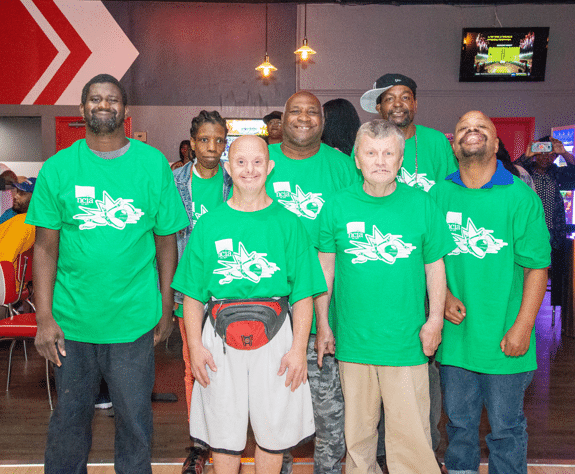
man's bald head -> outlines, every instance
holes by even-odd
[[[260,151],[266,155],[269,161],[269,154],[266,142],[261,138],[257,136],[253,135],[246,135],[238,138],[234,140],[230,146],[228,153],[229,159],[231,160],[232,155],[236,153],[235,149],[239,148],[242,150],[247,147],[249,147],[252,149],[260,149]]]
[[[283,132],[283,142],[290,147],[305,150],[311,148],[318,147],[321,142],[321,138],[323,130],[323,119],[321,103],[315,95],[306,91],[299,91],[291,96],[286,103],[282,122]]]
[[[456,126],[453,145],[455,154],[460,163],[464,163],[472,161],[487,161],[496,160],[496,153],[498,149],[498,141],[496,128],[488,116],[479,111],[470,111],[462,116]]]
[[[229,149],[229,162],[224,164],[226,170],[230,175],[235,186],[243,191],[255,192],[260,191],[265,187],[266,178],[273,168],[274,162],[269,159],[268,147],[265,141],[259,137],[250,135],[237,138],[231,145]]]

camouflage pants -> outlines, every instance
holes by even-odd
[[[442,401],[440,379],[439,369],[435,361],[429,363],[429,384],[430,406],[430,427],[433,452],[438,449],[441,439],[441,434],[438,427],[441,415],[442,407]],[[377,455],[378,457],[386,454],[385,445],[385,431],[384,414],[382,409],[380,422],[378,428],[378,438]]]
[[[342,468],[341,461],[346,451],[344,435],[344,403],[340,380],[338,363],[332,355],[324,356],[322,369],[317,366],[317,354],[314,349],[316,335],[311,334],[307,349],[308,376],[312,397],[316,430],[314,457],[314,474],[342,474]],[[293,458],[290,453],[285,453],[284,457],[281,474],[291,474]]]

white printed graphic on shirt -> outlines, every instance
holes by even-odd
[[[394,264],[398,258],[408,258],[411,252],[417,248],[411,244],[401,240],[402,235],[393,235],[390,233],[383,235],[379,229],[374,225],[372,235],[363,233],[361,225],[365,226],[365,223],[352,222],[347,225],[348,236],[351,242],[355,247],[346,249],[345,253],[356,255],[356,257],[352,259],[352,263],[364,263],[368,261],[373,261],[380,260],[388,264]],[[361,241],[351,239],[363,239]]]
[[[107,192],[103,190],[103,196],[102,200],[98,200],[94,199],[94,187],[76,186],[76,199],[83,214],[76,214],[72,218],[85,221],[79,227],[80,230],[84,230],[93,229],[99,226],[110,226],[120,230],[124,229],[127,224],[135,224],[144,213],[132,205],[133,200],[120,198],[113,200]],[[91,204],[91,207],[87,207],[86,204]]]
[[[410,186],[428,192],[435,183],[435,181],[426,178],[426,173],[410,174],[406,169],[402,167],[398,176],[397,180]]]
[[[261,278],[270,278],[274,273],[280,269],[275,263],[270,262],[266,259],[267,253],[259,253],[255,251],[248,253],[242,242],[239,241],[238,252],[233,252],[233,243],[231,239],[227,239],[215,242],[217,254],[219,258],[218,263],[224,266],[213,271],[214,274],[219,274],[225,276],[218,282],[222,285],[227,284],[236,279],[246,279],[258,284]]]
[[[194,226],[195,224],[199,219],[202,215],[206,214],[208,211],[204,205],[202,204],[200,208],[200,212],[195,212],[195,206],[193,206],[193,215],[194,213],[193,221]],[[194,204],[196,203],[191,203]]]
[[[462,218],[461,213],[453,212],[448,212],[446,219],[453,237],[457,246],[449,255],[458,255],[468,253],[478,258],[483,259],[488,254],[497,254],[501,248],[509,244],[492,236],[493,230],[488,230],[484,228],[477,228],[470,217],[468,218],[466,227],[461,226]]]
[[[285,208],[300,217],[304,217],[308,219],[315,220],[319,214],[324,203],[324,201],[321,197],[322,193],[304,193],[300,187],[296,184],[296,192],[292,194],[289,182],[276,182],[274,185],[274,190],[278,198],[278,202],[282,204]]]

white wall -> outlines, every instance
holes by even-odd
[[[536,137],[547,133],[552,126],[575,123],[575,12],[573,5],[516,5],[473,7],[438,5],[411,6],[375,5],[364,6],[316,5],[307,6],[307,35],[309,44],[319,53],[312,57],[315,63],[300,71],[298,88],[312,90],[322,102],[341,96],[353,102],[364,121],[375,116],[360,110],[359,99],[364,92],[372,87],[377,78],[388,72],[398,72],[412,77],[417,83],[418,111],[415,122],[439,129],[444,132],[452,132],[459,116],[471,109],[479,109],[493,117],[532,116],[536,117]],[[499,26],[495,18],[496,11],[502,27],[523,27],[550,26],[550,37],[545,81],[533,83],[460,83],[458,79],[462,28]],[[300,24],[304,16],[300,10]]]
[[[418,84],[418,110],[415,122],[452,133],[459,116],[471,109],[480,109],[490,116],[532,116],[536,118],[536,137],[547,134],[552,126],[575,124],[575,8],[571,5],[517,5],[470,7],[441,5],[407,6],[378,5],[358,6],[331,4],[309,4],[307,8],[307,33],[309,44],[319,53],[312,57],[313,63],[298,69],[296,88],[312,90],[322,102],[339,97],[347,98],[355,104],[363,121],[375,116],[360,110],[359,99],[380,75],[389,72],[401,72],[413,78]],[[461,31],[465,27],[496,27],[495,11],[503,26],[550,26],[550,37],[546,81],[537,83],[458,83]],[[177,160],[179,141],[188,138],[191,119],[202,109],[220,111],[224,117],[263,117],[267,112],[284,107],[282,103],[267,107],[221,107],[217,105],[200,105],[191,107],[133,106],[129,112],[133,117],[133,131],[147,131],[148,143],[160,149],[170,161]],[[32,106],[0,105],[0,116],[41,116],[41,159],[45,160],[55,152],[55,116],[74,116],[79,114],[77,106]],[[303,5],[298,10],[298,44],[303,37]]]

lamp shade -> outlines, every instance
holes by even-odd
[[[268,77],[272,71],[277,71],[277,68],[272,65],[269,61],[269,57],[266,53],[264,60],[264,62],[254,69],[261,72],[264,77]]]

